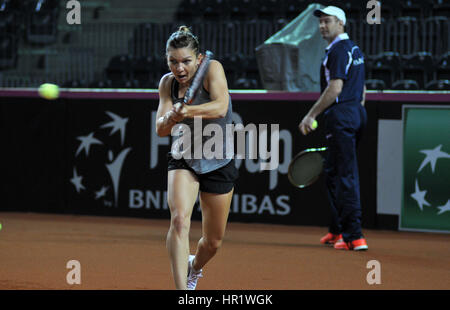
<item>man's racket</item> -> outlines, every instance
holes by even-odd
[[[195,97],[195,95],[199,88],[201,87],[203,79],[208,69],[211,60],[214,54],[210,51],[206,51],[203,59],[198,69],[190,86],[186,92],[184,98],[184,104],[191,104]]]
[[[319,177],[323,170],[324,158],[324,152],[328,149],[325,147],[320,148],[310,148],[300,152],[292,159],[289,165],[288,170],[288,178],[292,185],[299,188],[303,188],[308,186],[314,183]]]

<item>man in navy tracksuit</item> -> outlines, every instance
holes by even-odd
[[[324,127],[328,144],[328,151],[325,162],[326,185],[332,212],[332,219],[328,234],[321,239],[322,244],[334,244],[334,248],[346,250],[367,250],[368,246],[361,229],[361,211],[359,181],[356,151],[361,132],[367,121],[367,117],[364,106],[365,86],[364,58],[360,49],[352,42],[344,31],[346,19],[344,11],[334,6],[329,6],[323,9],[314,11],[314,15],[319,17],[319,27],[322,37],[329,43],[321,67],[321,96],[303,119],[299,125],[300,131],[305,135],[314,129],[312,124],[318,115],[324,111],[325,121]]]

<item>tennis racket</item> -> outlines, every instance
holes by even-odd
[[[323,170],[324,158],[324,154],[328,148],[322,147],[320,148],[309,148],[302,151],[295,156],[291,161],[288,168],[288,177],[291,184],[298,188],[303,188],[308,186],[314,183],[319,177]]]
[[[211,60],[214,54],[210,51],[206,51],[203,59],[198,69],[190,86],[186,92],[184,98],[184,104],[191,104],[194,99],[197,92],[200,87],[201,87],[203,79],[208,69]]]

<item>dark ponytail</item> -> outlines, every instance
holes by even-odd
[[[192,49],[197,56],[199,53],[199,43],[198,39],[191,31],[188,27],[183,25],[179,27],[179,29],[171,35],[167,42],[166,47],[166,55],[170,48],[176,49],[188,47]]]

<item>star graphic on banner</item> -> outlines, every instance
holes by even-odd
[[[425,196],[427,192],[428,191],[420,191],[417,179],[416,178],[415,187],[415,192],[412,194],[411,195],[412,198],[416,200],[418,204],[420,209],[423,211],[423,205],[427,206],[431,206],[430,205],[425,199]]]
[[[82,180],[82,176],[78,176],[77,173],[75,166],[73,170],[73,176],[71,180],[70,178],[70,182],[75,186],[77,192],[79,193],[80,191],[81,190],[86,188],[81,184]]]
[[[419,173],[428,163],[430,163],[433,174],[434,172],[435,166],[438,158],[450,158],[450,155],[446,153],[441,151],[441,149],[442,145],[438,145],[437,147],[431,150],[420,150],[420,152],[425,154],[426,156],[424,160],[422,162],[418,170]]]
[[[440,210],[437,214],[439,215],[445,212],[450,211],[450,200],[448,200],[446,204],[441,206],[436,207]]]
[[[109,116],[114,120],[101,126],[101,128],[108,128],[108,127],[112,128],[110,135],[111,135],[118,131],[119,129],[121,136],[121,144],[123,145],[125,137],[125,126],[128,121],[128,118],[122,118],[119,116],[111,112],[107,111],[105,113],[109,115]]]
[[[105,196],[107,191],[110,188],[108,187],[103,186],[100,190],[95,192],[95,198],[96,200],[100,198]]]
[[[86,155],[87,156],[88,156],[90,147],[93,144],[103,144],[102,142],[94,137],[93,138],[94,132],[92,132],[89,134],[90,135],[77,137],[77,139],[81,141],[80,146],[79,146],[75,155],[76,157],[84,148]]]

